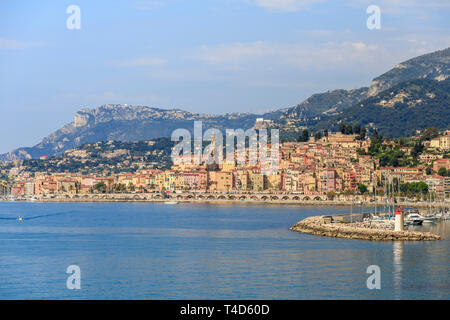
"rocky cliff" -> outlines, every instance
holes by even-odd
[[[192,132],[193,128],[193,121],[202,120],[204,130],[213,127],[223,131],[227,128],[240,128],[247,129],[253,126],[258,115],[239,113],[220,115],[197,114],[176,109],[167,110],[142,106],[120,105],[104,105],[94,109],[83,109],[75,114],[74,121],[64,126],[43,139],[39,144],[30,148],[20,148],[6,154],[0,155],[0,161],[7,161],[39,158],[44,155],[49,156],[58,155],[66,150],[71,149],[86,143],[115,140],[128,142],[133,141],[148,140],[160,137],[169,137],[175,129],[184,128]]]
[[[392,69],[385,73],[373,79],[368,92],[368,96],[373,96],[395,85],[409,80],[426,78],[441,81],[447,79],[450,75],[450,48],[423,55],[408,60],[397,65]]]

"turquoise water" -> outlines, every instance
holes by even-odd
[[[349,208],[311,207],[300,207],[285,205],[229,205],[187,204],[169,205],[150,203],[36,203],[4,202],[0,205],[0,299],[418,299],[450,299],[449,261],[450,225],[449,221],[428,227],[444,236],[446,240],[435,242],[374,242],[313,236],[290,231],[289,227],[306,216],[350,211]],[[77,264],[81,270],[81,290],[66,289],[66,267]],[[369,265],[378,265],[381,269],[381,290],[369,290],[365,284],[369,275],[365,272]],[[23,215],[24,221],[16,220]]]

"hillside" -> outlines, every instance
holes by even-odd
[[[446,48],[446,49],[419,56],[408,60],[397,65],[392,69],[376,78],[372,80],[371,85],[368,92],[368,96],[373,96],[395,85],[409,80],[426,78],[441,81],[450,77],[450,48]]]
[[[364,87],[359,89],[347,90],[340,89],[317,94],[313,95],[298,105],[287,110],[284,115],[284,118],[293,119],[309,119],[319,115],[326,114],[324,115],[338,113],[360,101],[367,97],[368,88]]]
[[[127,142],[117,141],[102,141],[94,143],[86,143],[76,148],[67,150],[60,155],[51,157],[47,159],[36,159],[22,160],[19,164],[11,162],[0,164],[0,168],[5,169],[10,169],[14,167],[19,167],[20,171],[35,172],[60,173],[68,172],[73,173],[80,172],[86,174],[92,174],[96,173],[109,174],[120,172],[134,172],[139,169],[167,169],[172,164],[171,155],[171,151],[174,144],[169,138],[160,138],[150,141]]]
[[[286,119],[306,122],[315,117],[320,116],[337,114],[350,107],[367,98],[375,95],[397,84],[410,80],[426,78],[441,81],[450,77],[450,48],[419,56],[400,63],[390,70],[383,74],[373,79],[369,88],[365,87],[351,90],[345,90],[341,89],[315,94],[296,106],[286,109],[279,119]]]
[[[0,156],[0,161],[5,161],[29,159],[35,159],[45,155],[49,156],[58,155],[66,150],[71,149],[86,143],[114,140],[121,141],[133,141],[148,140],[160,137],[168,137],[175,129],[184,128],[193,131],[194,121],[199,120],[203,121],[203,130],[214,127],[223,130],[227,128],[249,128],[253,126],[258,115],[240,113],[220,115],[197,114],[179,110],[166,110],[141,106],[119,105],[105,105],[94,109],[84,109],[76,113],[73,122],[66,125],[48,136],[35,146],[30,148],[21,148]]]
[[[412,134],[418,129],[424,129],[430,126],[435,126],[440,129],[448,129],[450,125],[450,79],[439,81],[425,78],[408,81],[399,84],[387,90],[381,92],[345,110],[339,115],[325,119],[316,125],[316,129],[327,128],[336,129],[338,122],[358,124],[369,127],[376,127],[381,134],[390,137],[406,136]]]

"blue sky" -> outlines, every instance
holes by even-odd
[[[348,89],[369,85],[371,79],[408,58],[448,47],[450,43],[449,0],[348,0],[344,1],[310,0],[201,0],[31,1],[1,1],[0,9],[0,153],[22,146],[32,146],[50,133],[71,121],[76,111],[109,103],[123,103],[219,114],[229,112],[260,112],[293,106],[314,93],[340,88]],[[381,8],[381,30],[368,30],[366,8],[373,3]],[[73,4],[81,8],[81,30],[68,30],[66,8]]]

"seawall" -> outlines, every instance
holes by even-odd
[[[351,225],[347,225],[344,223],[333,223],[325,216],[314,216],[312,217],[308,217],[292,226],[290,230],[316,235],[341,238],[380,241],[392,241],[396,240],[403,241],[430,241],[443,240],[440,236],[428,232],[408,231],[404,231],[396,232],[392,230],[384,229],[374,229],[362,227],[358,227]]]

